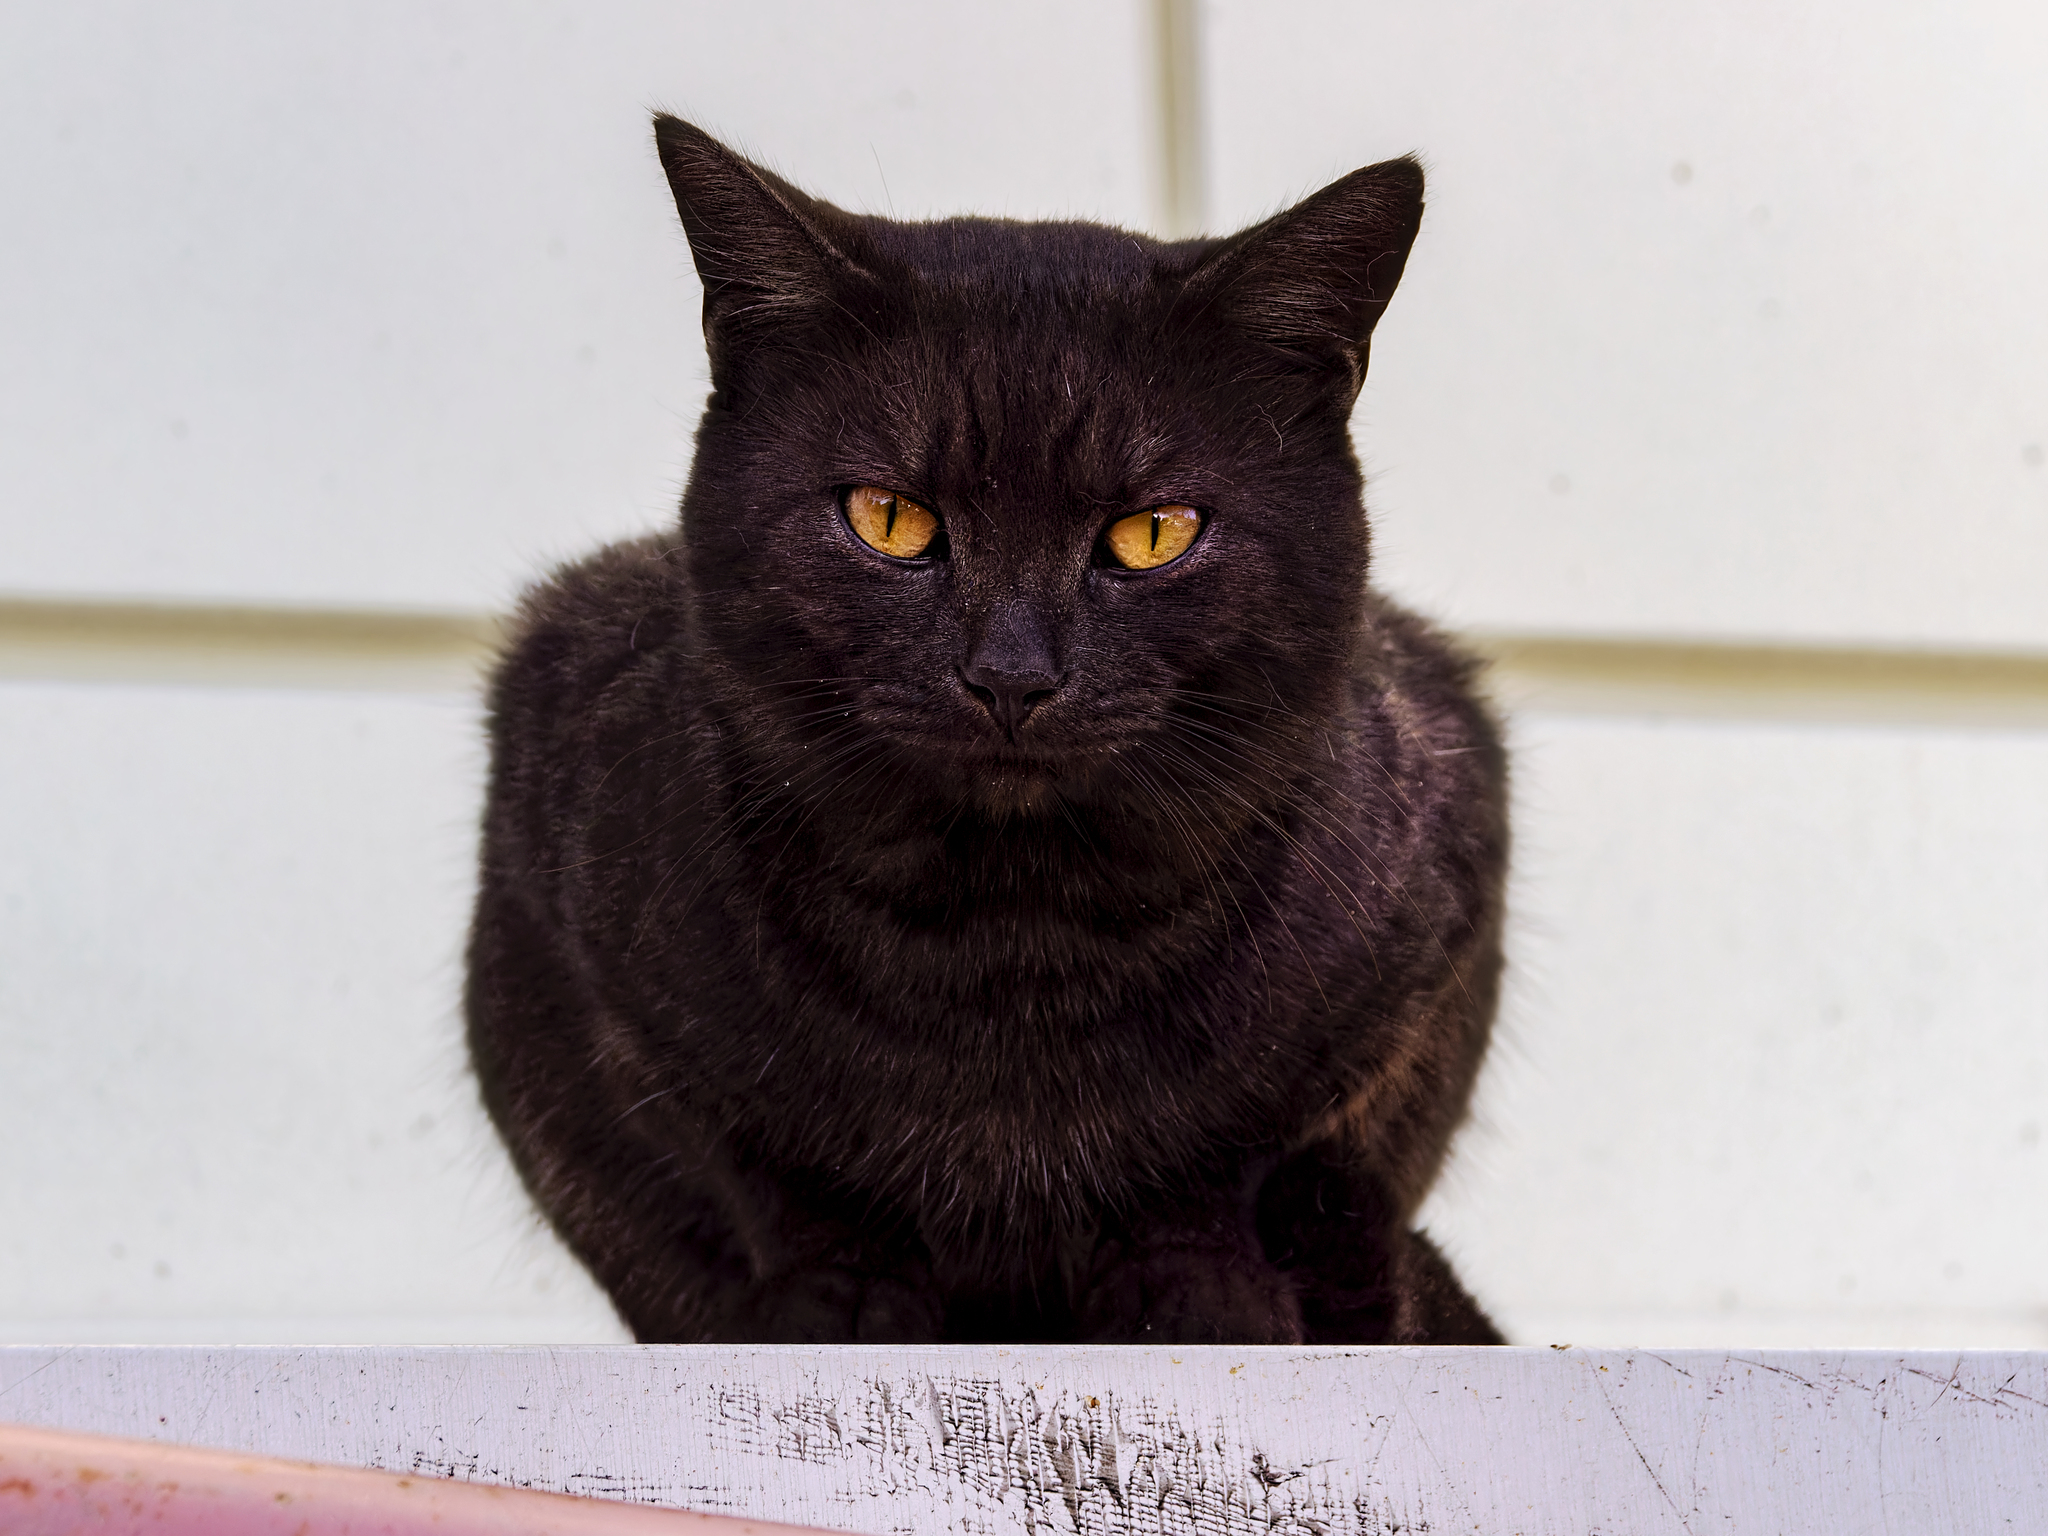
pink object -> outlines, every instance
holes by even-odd
[[[218,1450],[0,1424],[0,1532],[8,1536],[136,1535],[169,1536],[690,1536],[820,1536],[803,1527],[391,1472],[271,1459]]]

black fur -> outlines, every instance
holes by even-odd
[[[1422,172],[1408,159],[1365,168],[1236,238],[1165,243],[1091,223],[895,222],[832,209],[666,116],[656,138],[703,281],[713,383],[677,532],[606,550],[533,591],[493,689],[494,761],[468,999],[471,1045],[487,1103],[536,1199],[644,1340],[1498,1341],[1412,1218],[1467,1104],[1495,1002],[1505,837],[1502,750],[1455,651],[1367,587],[1368,533],[1347,416],[1421,215]],[[930,559],[891,562],[852,535],[841,497],[860,484],[904,493],[944,519]],[[1205,531],[1177,563],[1136,574],[1106,560],[1107,524],[1163,502],[1201,508]]]

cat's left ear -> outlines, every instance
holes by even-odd
[[[1185,290],[1207,310],[1285,355],[1297,368],[1335,373],[1353,399],[1365,378],[1371,334],[1396,289],[1423,213],[1424,172],[1414,157],[1401,157],[1357,170],[1277,215],[1221,243],[1189,274]]]
[[[664,113],[654,117],[656,145],[704,288],[704,325],[715,387],[725,388],[732,363],[757,339],[797,327],[823,313],[848,311],[849,290],[860,286],[868,276],[849,248],[857,235],[850,217],[744,158],[698,127]]]

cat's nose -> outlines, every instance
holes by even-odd
[[[960,670],[965,685],[1012,741],[1034,709],[1056,691],[1061,681],[1044,622],[1024,604],[1014,602],[994,615],[983,637]]]
[[[963,668],[962,675],[967,687],[1009,737],[1014,740],[1019,729],[1040,703],[1052,696],[1060,680],[1056,675],[1042,671],[1010,672],[984,666]]]

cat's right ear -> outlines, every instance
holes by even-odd
[[[1403,157],[1358,169],[1264,222],[1214,245],[1187,281],[1188,293],[1205,311],[1225,319],[1265,345],[1291,369],[1330,378],[1354,400],[1365,377],[1372,333],[1399,281],[1423,214],[1424,172],[1414,157]]]
[[[704,327],[715,389],[726,389],[732,366],[754,341],[843,305],[844,293],[868,275],[846,248],[847,217],[738,155],[700,128],[667,114],[654,115],[655,140],[704,290]]]

